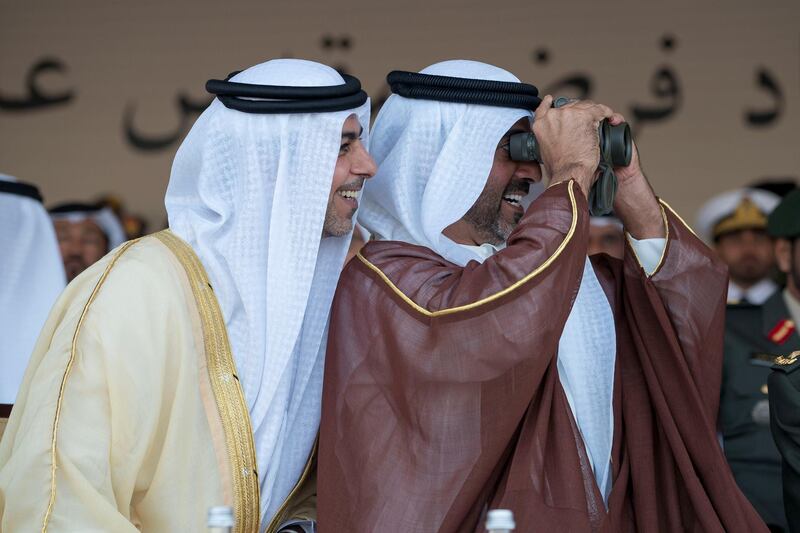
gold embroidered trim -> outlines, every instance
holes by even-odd
[[[257,533],[260,525],[259,485],[254,440],[248,409],[236,371],[227,333],[222,314],[204,268],[194,251],[183,241],[167,229],[153,235],[166,245],[184,267],[200,313],[203,329],[204,343],[210,379],[222,421],[233,483],[235,527],[234,531],[238,533]]]
[[[319,433],[316,438],[310,454],[303,471],[298,481],[287,496],[271,520],[265,531],[267,533],[273,533],[279,526],[281,522],[282,516],[286,511],[290,502],[301,488],[306,479],[309,475],[312,469],[313,460],[317,452],[319,437]]]
[[[688,223],[667,203],[667,202],[659,198],[659,203],[666,207],[696,238],[698,236]]]
[[[421,314],[428,317],[437,317],[470,310],[496,300],[508,294],[534,278],[551,265],[560,255],[573,237],[577,224],[577,206],[573,189],[574,181],[570,180],[568,184],[568,190],[572,213],[571,225],[565,237],[553,254],[543,263],[533,271],[508,287],[498,292],[470,304],[434,311],[430,311],[419,305],[406,295],[376,266],[369,261],[359,252],[357,256],[359,260],[372,270],[407,304]]]
[[[659,207],[660,208],[665,230],[665,244],[663,248],[658,262],[656,266],[651,272],[647,272],[639,257],[633,244],[631,236],[626,231],[626,238],[630,244],[630,248],[633,252],[634,257],[642,269],[646,274],[649,277],[653,276],[662,266],[665,256],[669,239],[669,225],[664,206],[660,204]]]
[[[139,241],[137,239],[124,244],[114,256],[106,267],[84,306],[78,321],[72,340],[69,359],[62,378],[57,399],[56,411],[53,425],[51,445],[51,478],[50,497],[42,525],[42,533],[46,533],[49,521],[54,506],[56,494],[56,478],[57,462],[56,457],[57,435],[66,384],[76,357],[77,343],[78,336],[80,332],[91,305],[96,298],[101,288],[118,259],[134,244]]]

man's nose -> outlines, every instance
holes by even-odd
[[[64,256],[76,255],[80,255],[81,251],[81,246],[79,241],[80,240],[68,237],[60,240],[59,244],[62,250]]]
[[[525,161],[519,163],[514,174],[516,178],[535,183],[539,182],[542,178],[541,167],[536,161]]]
[[[377,171],[377,166],[373,158],[364,147],[363,145],[360,145],[355,162],[352,169],[352,173],[364,177],[368,179],[374,176]]]

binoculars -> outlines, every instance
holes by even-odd
[[[589,206],[592,216],[601,216],[611,212],[617,188],[617,179],[612,170],[613,166],[626,166],[630,164],[632,153],[632,146],[630,128],[626,122],[615,126],[610,124],[607,120],[602,120],[598,128],[600,153],[600,166],[601,174],[591,188],[589,196]],[[515,161],[536,161],[541,163],[539,148],[534,134],[525,132],[512,135],[509,140],[510,158]],[[553,108],[561,107],[567,104],[571,100],[562,97],[554,99]]]

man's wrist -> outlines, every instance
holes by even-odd
[[[635,238],[640,240],[654,238],[662,238],[666,236],[666,229],[663,217],[662,211],[654,195],[653,196],[637,206],[633,205],[623,207],[619,206],[615,206],[615,214],[619,217],[628,233]]]
[[[554,185],[558,183],[567,182],[574,179],[587,197],[595,173],[595,169],[591,169],[576,163],[557,168],[553,171],[548,173],[550,177],[550,185]]]
[[[644,175],[640,171],[637,175],[627,177],[621,181],[614,206],[615,215],[622,221],[627,232],[636,239],[662,238],[666,236],[666,228],[661,207],[653,191]]]
[[[638,240],[657,238],[664,238],[666,235],[666,229],[662,218],[659,213],[658,218],[648,222],[637,221],[629,225],[625,225],[626,230],[630,235]]]

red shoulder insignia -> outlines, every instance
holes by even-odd
[[[784,319],[779,322],[768,334],[769,339],[774,343],[779,345],[785,343],[796,329],[795,323],[789,319]]]

